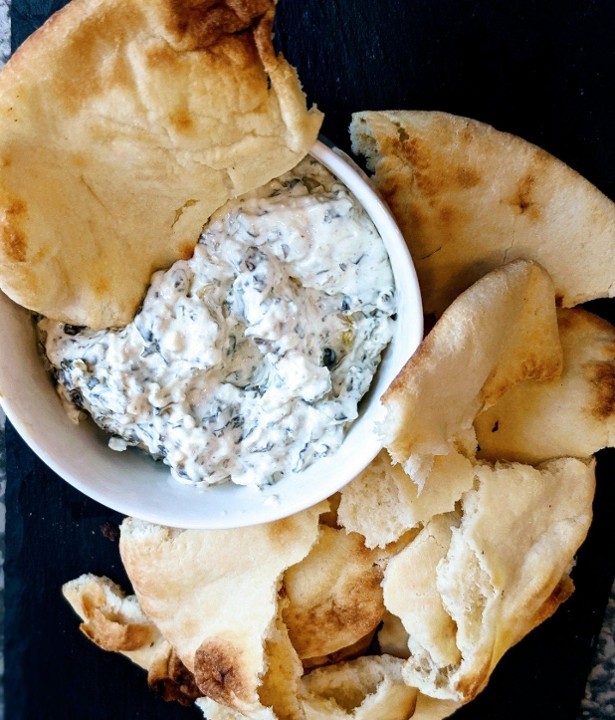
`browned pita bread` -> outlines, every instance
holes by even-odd
[[[201,694],[194,681],[194,677],[183,664],[171,646],[161,635],[157,628],[143,613],[134,595],[126,595],[120,587],[108,578],[85,574],[64,584],[62,588],[63,595],[83,621],[80,628],[88,638],[107,651],[119,652],[141,667],[148,671],[148,684],[152,691],[167,701],[176,701],[184,705],[192,704]]]
[[[178,258],[189,256],[209,215],[229,198],[241,194],[292,168],[314,143],[322,120],[320,113],[307,111],[296,73],[282,58],[274,54],[271,41],[274,0],[227,0],[223,2],[184,0],[73,0],[24,43],[0,74],[0,288],[18,303],[56,319],[97,328],[124,324],[133,318],[154,270],[167,267]]]
[[[281,608],[277,599],[284,571],[304,558],[317,540],[319,513],[327,509],[326,503],[274,523],[231,530],[208,531],[171,529],[127,517],[121,525],[120,547],[121,557],[142,609],[173,647],[184,664],[193,675],[202,694],[227,707],[245,714],[256,714],[262,711],[261,686],[284,707],[296,699],[292,681],[298,681],[303,669],[280,619]],[[287,675],[284,683],[273,674],[265,675],[266,668],[277,664]],[[284,692],[270,689],[279,685]]]
[[[615,446],[615,327],[606,321],[580,308],[559,310],[558,323],[564,358],[563,372],[560,378],[546,382],[527,381],[516,386],[499,401],[476,418],[475,425],[480,448],[479,457],[491,460],[504,459],[535,464],[552,458],[564,456],[588,457],[602,448]]]
[[[366,548],[360,535],[321,525],[318,540],[307,557],[287,570],[284,576],[283,590],[289,602],[283,611],[284,621],[288,628],[291,640],[300,657],[309,659],[331,654],[358,642],[376,628],[384,613],[381,584],[383,572],[377,553]]]
[[[584,178],[545,151],[517,137],[496,130],[477,121],[440,112],[389,111],[355,113],[350,128],[354,152],[364,154],[375,173],[375,180],[397,219],[411,251],[420,282],[425,313],[441,314],[457,295],[490,270],[516,258],[532,259],[542,264],[551,275],[560,303],[567,307],[595,298],[615,296],[615,205]]]

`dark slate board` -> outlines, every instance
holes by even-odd
[[[351,112],[362,109],[438,109],[474,117],[537,143],[571,165],[615,199],[615,142],[612,136],[612,100],[615,95],[615,5],[608,0],[520,0],[512,4],[485,0],[280,0],[275,42],[298,69],[309,98],[326,113],[324,134],[348,151],[347,128]],[[143,673],[124,658],[99,651],[77,632],[77,620],[60,595],[60,584],[86,571],[108,575],[122,584],[127,582],[119,559],[115,532],[122,517],[81,495],[57,477],[32,454],[9,425],[7,429],[7,486],[5,695],[7,720],[73,719],[79,720],[199,718],[198,711],[171,705],[149,695]],[[615,525],[611,518],[615,500],[615,452],[603,451],[599,458],[599,477],[594,523],[573,572],[578,591],[560,611],[505,656],[486,690],[475,702],[458,713],[459,720],[575,720],[615,571]],[[62,1],[12,0],[13,49]],[[614,301],[593,302],[590,308],[615,321]]]

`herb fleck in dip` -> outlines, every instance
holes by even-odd
[[[228,203],[211,217],[190,260],[176,262],[168,271],[155,273],[142,307],[132,323],[124,328],[98,331],[42,320],[39,324],[45,350],[57,380],[59,393],[78,417],[83,409],[112,436],[109,445],[118,451],[134,444],[169,465],[174,478],[190,484],[231,482],[259,487],[302,469],[338,448],[376,371],[381,353],[391,339],[395,300],[393,277],[386,250],[373,224],[349,191],[318,162],[308,157],[293,170],[260,189]]]

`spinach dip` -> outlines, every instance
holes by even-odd
[[[87,413],[112,436],[108,445],[117,451],[135,445],[170,466],[173,477],[188,484],[233,483],[259,487],[301,470],[339,447],[379,364],[381,354],[391,339],[396,307],[394,283],[387,252],[372,222],[348,189],[317,161],[307,157],[297,167],[258,190],[231,201],[216,212],[205,227],[191,259],[178,261],[168,270],[155,273],[139,313],[127,327],[98,331],[39,319],[40,336],[61,396],[77,421]]]

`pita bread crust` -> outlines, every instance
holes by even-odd
[[[176,259],[189,257],[207,218],[229,198],[259,186],[293,167],[312,147],[323,119],[320,113],[308,110],[295,72],[271,47],[274,0],[230,0],[220,3],[185,0],[73,0],[22,45],[0,74],[0,288],[16,302],[55,319],[96,328],[127,324],[136,313],[153,271],[170,266]]]
[[[594,298],[615,296],[615,282],[612,271],[615,264],[615,205],[584,178],[543,150],[515,136],[498,131],[478,121],[439,112],[393,111],[354,113],[350,128],[353,151],[365,155],[375,174],[375,182],[391,207],[409,246],[419,278],[425,312],[440,315],[456,296],[488,271],[520,256],[541,263],[551,275],[561,304],[568,308]]]
[[[536,464],[552,458],[570,455],[586,459],[601,448],[615,446],[615,327],[608,322],[580,308],[558,310],[558,325],[564,355],[563,372],[559,379],[543,382],[527,381],[516,386],[499,401],[476,418],[475,425],[480,450],[478,457],[489,460],[506,460]]]
[[[382,400],[387,410],[386,418],[379,428],[382,438],[394,461],[403,464],[405,470],[421,489],[433,467],[433,457],[461,450],[466,454],[470,445],[467,436],[478,413],[494,404],[515,384],[529,378],[545,380],[559,376],[562,365],[562,353],[558,332],[552,282],[546,272],[537,263],[517,260],[487,274],[458,297],[442,316],[384,394]]]

